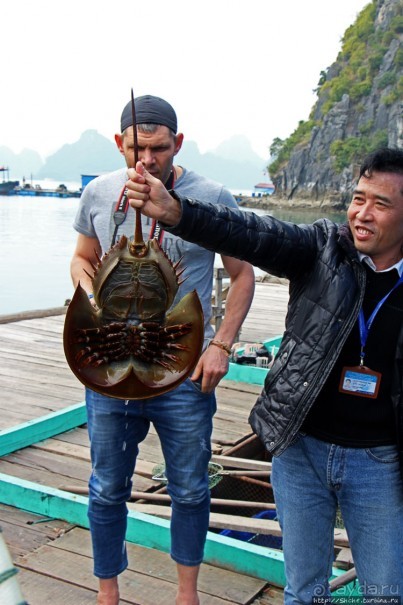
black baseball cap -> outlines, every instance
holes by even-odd
[[[177,132],[177,119],[176,114],[173,108],[168,102],[161,98],[150,95],[144,95],[134,99],[137,124],[156,124],[166,126],[176,134]],[[133,124],[131,100],[123,110],[121,117],[121,133]]]

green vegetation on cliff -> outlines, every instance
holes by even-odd
[[[277,138],[275,139],[270,147],[270,152],[271,156],[277,158],[269,165],[268,170],[271,176],[275,176],[278,171],[289,159],[293,151],[296,147],[305,145],[309,142],[313,127],[318,124],[313,120],[307,121],[300,121],[298,126],[288,139],[284,140]]]
[[[403,6],[401,2],[392,3],[392,17],[388,19],[386,26],[377,26],[376,17],[384,0],[372,0],[359,14],[354,24],[347,29],[342,40],[342,47],[335,63],[325,71],[321,72],[316,92],[318,99],[312,111],[308,121],[300,121],[295,131],[285,140],[275,139],[270,148],[274,161],[267,167],[271,176],[274,180],[287,164],[294,152],[300,148],[309,144],[315,127],[319,128],[324,127],[328,113],[348,94],[351,115],[359,116],[364,113],[368,97],[379,96],[379,104],[389,107],[403,97],[403,79],[401,72],[403,65],[403,49],[398,47],[396,52],[396,44],[403,31]],[[375,128],[373,121],[368,120],[366,124],[359,126],[356,130],[331,143],[330,152],[334,169],[337,174],[377,146],[388,144],[388,133],[386,129]],[[395,48],[394,58],[385,71],[385,62],[392,48]]]
[[[312,129],[317,123],[313,120],[309,120],[305,123],[304,120],[300,120],[297,127],[291,135],[287,139],[283,140],[276,137],[270,147],[270,156],[276,158],[268,167],[268,171],[273,179],[279,171],[289,160],[293,151],[300,145],[301,146],[306,145],[311,137]]]

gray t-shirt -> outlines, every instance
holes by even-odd
[[[113,216],[117,202],[127,179],[127,169],[122,169],[96,178],[87,185],[82,195],[73,227],[80,233],[91,238],[98,238],[103,254],[110,248],[115,227]],[[162,247],[174,264],[182,258],[181,266],[186,268],[180,279],[186,280],[181,284],[175,299],[173,306],[187,293],[196,289],[203,308],[205,324],[205,338],[211,338],[214,332],[210,323],[212,315],[211,302],[215,253],[187,241],[164,231],[162,242]],[[222,204],[237,208],[236,202],[230,192],[221,185],[184,168],[182,174],[175,183],[175,191],[185,196],[192,197],[215,204]],[[125,220],[118,230],[117,238],[124,234],[133,240],[134,234],[135,212],[130,206]],[[152,220],[143,216],[142,219],[144,240],[149,239]]]

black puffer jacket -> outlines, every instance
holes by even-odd
[[[338,225],[326,219],[321,219],[310,225],[296,225],[277,220],[269,216],[260,217],[250,213],[202,203],[177,196],[182,205],[183,214],[179,225],[167,229],[184,238],[221,253],[245,260],[274,275],[290,279],[290,296],[286,320],[286,327],[280,350],[268,375],[262,393],[251,412],[250,423],[269,451],[279,455],[294,438],[339,355],[342,347],[357,318],[364,296],[366,276],[355,249],[348,225]],[[400,453],[403,463],[403,327],[401,327],[398,343],[392,393]]]

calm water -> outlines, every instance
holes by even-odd
[[[71,298],[73,293],[69,270],[70,260],[74,251],[77,233],[73,230],[72,225],[79,202],[77,198],[66,199],[38,197],[32,198],[14,196],[10,197],[0,196],[0,315],[24,311],[62,306],[67,298]],[[279,218],[300,223],[315,220],[319,216],[311,211],[294,213],[283,211],[270,212]],[[343,220],[344,214],[331,216],[337,220]],[[267,212],[256,211],[261,215]]]
[[[57,198],[25,197],[0,197],[0,315],[22,311],[62,306],[67,298],[71,298],[72,290],[69,273],[69,263],[75,247],[76,234],[71,226],[79,202],[77,198],[61,199]]]

